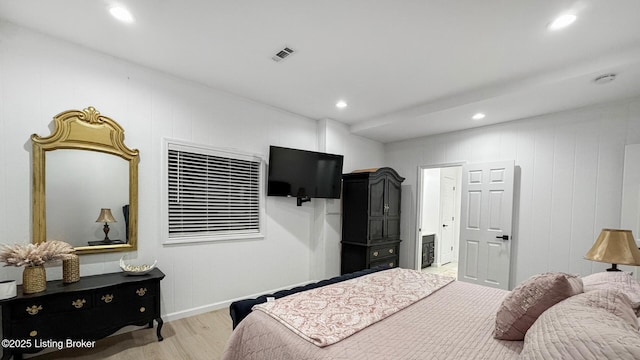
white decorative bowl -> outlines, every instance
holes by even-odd
[[[124,260],[125,256],[120,258],[120,269],[128,275],[143,275],[148,273],[155,268],[157,263],[156,259],[152,265],[145,264],[139,265],[126,264]]]

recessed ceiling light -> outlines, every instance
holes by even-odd
[[[134,21],[132,14],[125,8],[118,6],[114,6],[109,9],[110,14],[113,16],[117,19],[123,22],[130,23]]]
[[[576,15],[572,14],[566,14],[558,17],[552,22],[548,25],[548,29],[551,30],[558,30],[566,27],[570,25],[577,19]]]
[[[485,118],[486,115],[483,113],[477,113],[472,116],[473,121],[474,120],[479,120]]]
[[[341,108],[345,108],[347,107],[347,103],[345,101],[341,100],[337,102],[335,106],[338,108],[343,109]]]

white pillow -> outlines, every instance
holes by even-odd
[[[546,360],[551,359],[574,360],[635,360],[640,359],[640,334],[635,316],[627,296],[618,290],[595,290],[571,297],[553,306],[540,315],[536,321],[527,332],[524,341],[524,346],[519,359],[524,360]]]
[[[632,306],[637,315],[640,315],[640,282],[627,272],[621,271],[612,271],[610,272],[602,272],[596,273],[583,277],[583,288],[584,292],[606,289],[616,289],[622,291],[628,296],[632,303]]]

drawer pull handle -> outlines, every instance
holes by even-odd
[[[85,299],[78,299],[74,301],[72,301],[72,306],[73,306],[78,309],[82,308],[86,301]]]
[[[388,250],[390,254],[393,254],[394,253],[394,249],[390,249]]]
[[[392,262],[390,262],[389,265],[389,267],[394,267],[394,263]]]
[[[373,254],[374,257],[377,257],[379,253],[377,252],[379,251],[374,251]]]
[[[146,308],[144,307],[142,307],[138,310],[142,313],[146,311]]]
[[[147,289],[145,288],[141,288],[137,290],[136,289],[136,294],[141,297],[145,295],[147,291]]]
[[[107,294],[103,296],[102,295],[101,300],[102,300],[106,303],[110,303],[113,299],[114,298],[113,294]]]
[[[37,336],[38,332],[35,330],[32,331],[28,334],[32,337],[33,337]]]
[[[26,310],[29,315],[34,315],[38,314],[39,311],[43,309],[41,305],[35,306],[37,305],[32,305],[34,306],[28,307],[27,306]]]

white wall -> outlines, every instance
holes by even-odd
[[[162,246],[165,235],[160,232],[162,137],[261,154],[267,159],[269,144],[311,150],[318,150],[318,122],[139,66],[0,21],[0,168],[0,243],[28,243],[31,239],[31,149],[30,134],[49,135],[52,117],[62,111],[92,106],[121,124],[125,130],[125,144],[140,151],[139,178],[139,250],[129,256],[140,262],[158,261],[159,267],[167,276],[162,282],[162,313],[174,318],[226,304],[228,300],[309,281],[317,276],[311,272],[318,256],[340,258],[334,247],[317,255],[316,229],[335,226],[335,218],[326,227],[323,218],[317,219],[314,206],[297,207],[294,199],[266,197],[265,239],[176,246]],[[330,131],[323,146],[330,152],[344,153],[348,167],[378,165],[383,157],[382,145],[337,131]],[[81,255],[81,276],[119,271],[118,260],[123,253]],[[21,279],[21,268],[1,267],[0,279]],[[60,266],[48,266],[47,279],[61,279]],[[351,142],[342,147],[334,145],[344,137]],[[328,234],[327,242],[334,241],[335,234]],[[331,265],[330,273],[335,273],[335,265]],[[337,128],[328,124],[328,131]]]
[[[607,268],[607,264],[586,261],[583,257],[603,227],[620,227],[624,150],[625,144],[640,143],[640,98],[585,108],[469,130],[386,144],[385,148],[387,163],[408,179],[403,183],[402,204],[402,236],[405,241],[401,250],[400,265],[413,268],[416,230],[416,169],[422,165],[458,162],[478,162],[513,159],[517,167],[515,214],[514,225],[512,286],[536,273],[547,271],[565,271],[573,273],[586,274]]]
[[[628,229],[632,231],[636,239],[640,239],[640,165],[640,144],[630,144],[625,147],[624,174],[622,195],[621,228]]]
[[[344,155],[343,174],[359,169],[374,168],[384,166],[384,144],[351,134],[346,125],[329,119],[319,121],[319,151]],[[340,274],[341,208],[340,200],[330,200],[322,202],[316,202],[316,222],[319,226],[316,230],[317,236],[314,251],[314,257],[311,261],[312,268],[311,273],[312,278],[317,279],[329,278]]]

